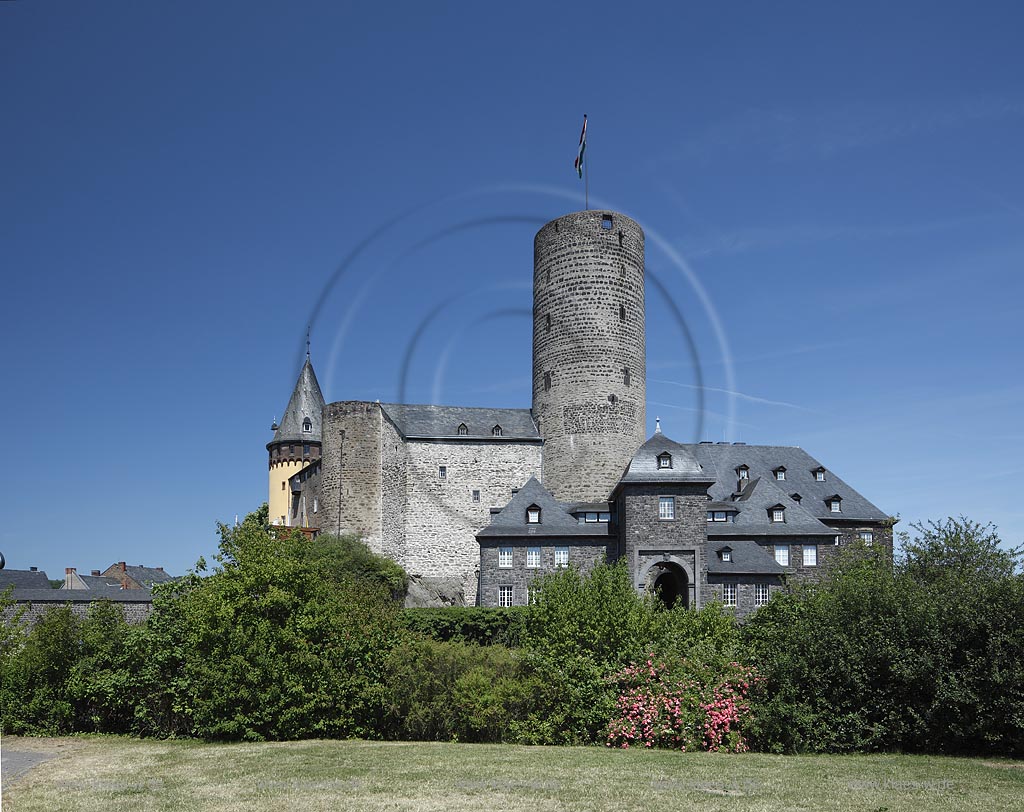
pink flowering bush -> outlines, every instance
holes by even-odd
[[[671,668],[651,654],[642,665],[631,665],[611,678],[618,688],[615,715],[608,726],[606,746],[626,748],[632,746],[731,752],[745,752],[748,748],[740,728],[750,719],[749,695],[763,679],[751,668],[733,661],[719,668],[683,660]]]

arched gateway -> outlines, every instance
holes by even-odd
[[[647,584],[648,591],[657,596],[667,607],[671,608],[681,601],[683,607],[691,607],[691,598],[692,582],[685,567],[670,561],[661,561],[652,565],[648,573]]]

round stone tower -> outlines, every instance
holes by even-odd
[[[534,239],[534,265],[533,414],[545,443],[543,453],[543,483],[562,502],[606,501],[638,447],[645,441],[645,379],[644,233],[635,221],[619,213],[591,209],[561,216],[542,227]]]

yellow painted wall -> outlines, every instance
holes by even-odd
[[[269,496],[268,500],[269,512],[269,520],[271,524],[288,524],[290,514],[291,494],[287,484],[290,477],[298,472],[310,462],[301,460],[296,460],[276,462],[271,464],[269,470]]]

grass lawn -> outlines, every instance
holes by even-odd
[[[853,756],[795,756],[687,754],[653,751],[450,744],[343,741],[213,745],[190,741],[143,741],[114,737],[35,739],[4,737],[3,750],[48,752],[56,756],[4,786],[3,812],[74,810],[78,812],[170,810],[302,810],[443,810],[447,812],[504,812],[508,810],[690,810],[733,812],[779,810],[985,810],[1024,810],[1024,762],[893,755]]]

